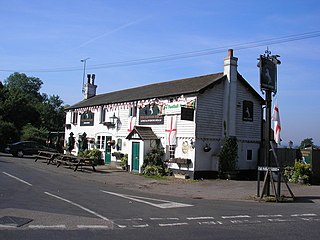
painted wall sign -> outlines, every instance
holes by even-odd
[[[164,112],[166,115],[173,114],[181,114],[181,107],[194,109],[195,107],[195,99],[191,99],[191,100],[184,101],[180,101],[167,103],[164,107]]]
[[[93,113],[89,111],[87,112],[83,112],[85,113],[81,114],[80,121],[80,126],[93,126],[94,124],[94,113]]]
[[[155,125],[164,124],[164,117],[162,114],[162,107],[161,109],[158,105],[154,104],[155,105],[147,105],[142,108],[139,109],[139,125]]]
[[[242,120],[245,121],[253,121],[253,102],[251,101],[243,101],[242,108]]]

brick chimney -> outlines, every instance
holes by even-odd
[[[95,78],[95,74],[87,74],[87,82],[84,86],[84,98],[87,99],[92,97],[96,95],[96,91],[97,85],[94,84]]]
[[[228,52],[228,56],[224,58],[224,74],[227,78],[227,81],[225,81],[224,92],[224,105],[223,116],[226,128],[224,132],[225,133],[226,131],[227,136],[236,136],[236,127],[237,93],[237,64],[238,58],[234,57],[233,54],[233,49],[229,49]]]

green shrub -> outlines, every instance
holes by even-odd
[[[142,167],[144,170],[143,169],[143,174],[149,176],[162,176],[166,174],[166,167],[163,161],[164,152],[163,148],[156,147],[156,148],[151,149],[151,150],[149,153],[148,152],[144,158],[144,162]]]
[[[126,154],[119,160],[121,160],[120,165],[124,170],[128,170],[128,154]]]
[[[144,169],[143,171],[143,175],[150,176],[162,176],[163,174],[163,170],[162,166],[151,165],[147,165]]]
[[[238,148],[237,139],[234,137],[227,137],[223,146],[219,153],[219,170],[220,174],[223,174],[227,172],[231,172],[235,170],[236,170],[237,166],[238,150]]]
[[[93,158],[95,160],[95,164],[100,164],[101,158],[101,151],[98,149],[95,148],[91,150],[86,149],[85,151],[82,151],[78,153],[78,156],[88,158]]]
[[[284,175],[288,178],[289,182],[299,183],[301,180],[305,182],[305,183],[309,183],[310,182],[311,174],[311,165],[309,164],[305,164],[301,162],[295,162],[294,166],[292,167],[288,166],[284,168]]]

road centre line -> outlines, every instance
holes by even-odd
[[[4,172],[1,172],[4,174],[21,182],[27,185],[32,186],[32,184],[17,177],[8,173]]]
[[[46,194],[50,196],[58,199],[68,203],[81,209],[98,217],[106,221],[111,223],[113,225],[110,227],[113,227],[114,222],[105,217],[83,206],[72,201],[61,197],[48,192],[43,192]]]

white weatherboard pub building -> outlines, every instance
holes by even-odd
[[[214,177],[219,169],[219,161],[218,154],[222,146],[225,136],[236,136],[238,144],[238,169],[241,171],[256,170],[262,135],[262,107],[264,100],[237,71],[237,58],[233,56],[233,50],[229,49],[228,55],[224,60],[224,72],[159,83],[102,94],[96,95],[96,87],[93,76],[88,75],[88,80],[84,88],[85,99],[67,108],[65,136],[67,142],[71,131],[74,135],[76,143],[83,133],[86,133],[89,141],[89,149],[97,148],[102,151],[105,164],[109,164],[119,161],[112,153],[117,152],[128,154],[129,171],[140,172],[144,157],[157,143],[165,149],[165,160],[170,160],[168,166],[174,171],[182,173],[196,179]],[[77,143],[72,153],[76,155],[78,151]]]

